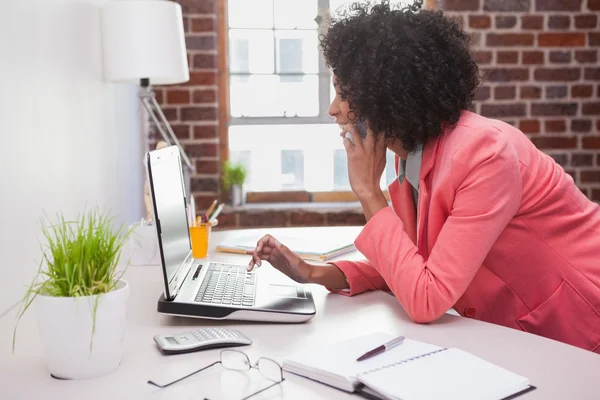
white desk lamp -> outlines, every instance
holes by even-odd
[[[142,102],[154,122],[164,141],[171,145],[177,145],[190,173],[196,169],[182,147],[155,98],[151,84],[177,84],[189,81],[189,75],[181,6],[175,2],[163,0],[121,0],[105,3],[102,12],[102,34],[104,77],[107,82],[139,82],[141,87],[139,94]],[[189,197],[189,183],[187,188]]]

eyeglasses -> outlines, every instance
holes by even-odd
[[[169,383],[162,385],[149,380],[148,383],[160,388],[165,388],[183,380],[215,365],[220,364],[226,369],[238,371],[248,371],[253,368],[256,368],[260,374],[274,383],[260,390],[245,397],[240,400],[245,400],[272,387],[277,385],[284,381],[282,367],[275,361],[269,358],[264,357],[260,357],[255,364],[251,364],[247,354],[237,350],[224,350],[220,352],[220,360],[193,372]]]

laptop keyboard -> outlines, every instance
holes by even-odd
[[[210,263],[207,273],[196,296],[195,301],[200,302],[218,304],[252,306],[254,305],[256,282],[256,275],[254,271],[248,273],[245,266],[217,263]]]

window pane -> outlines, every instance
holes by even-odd
[[[233,29],[229,31],[229,36],[230,46],[229,44],[230,70],[233,73],[274,73],[274,47],[272,30],[247,30]]]
[[[318,73],[318,43],[316,31],[275,31],[275,35],[277,44],[277,72],[286,73]]]
[[[316,0],[275,0],[275,27],[280,28],[295,29],[293,28],[312,29],[317,29],[317,24],[315,21],[318,9],[317,5],[318,1]]]
[[[300,190],[304,189],[304,155],[302,150],[282,150],[281,153],[282,188],[288,190]]]
[[[345,149],[339,149],[333,151],[334,163],[334,190],[352,190],[349,182],[348,172],[347,155]]]
[[[228,5],[228,19],[229,27],[234,28],[273,28],[273,0],[229,0]]]
[[[230,107],[232,117],[286,116],[290,117],[297,116],[317,116],[319,112],[318,91],[318,77],[314,75],[293,75],[289,76],[263,75],[237,76],[233,75],[230,80]]]

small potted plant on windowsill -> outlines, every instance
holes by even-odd
[[[247,168],[241,163],[232,163],[229,161],[225,161],[223,168],[223,186],[225,190],[231,192],[231,196],[232,206],[236,207],[245,204],[245,200],[246,196],[244,188],[244,183],[247,176]]]
[[[15,349],[18,322],[35,300],[36,320],[47,367],[52,376],[64,379],[80,379],[100,376],[116,370],[120,364],[126,325],[127,304],[129,293],[128,283],[121,278],[124,271],[118,272],[121,250],[131,231],[113,230],[110,216],[95,210],[86,212],[74,220],[67,220],[61,215],[56,222],[47,224],[42,220],[42,230],[47,242],[37,274],[28,288],[18,311],[13,340],[13,353]]]

